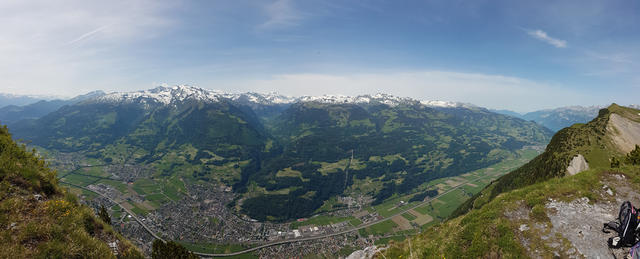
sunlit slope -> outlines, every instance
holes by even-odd
[[[609,166],[610,158],[621,153],[629,152],[630,148],[626,145],[622,148],[620,139],[621,129],[619,123],[610,123],[610,118],[625,118],[621,121],[640,122],[639,110],[613,104],[607,108],[600,111],[598,117],[586,124],[577,124],[561,130],[554,135],[547,147],[545,152],[520,168],[502,177],[488,187],[483,191],[465,203],[454,216],[459,215],[473,206],[477,208],[503,192],[515,189],[555,177],[564,176],[572,159],[578,155],[582,155],[590,167],[604,167]],[[631,140],[621,143],[633,143],[632,138]],[[636,143],[640,143],[640,139],[635,139]]]
[[[640,138],[635,137],[634,129],[640,124],[640,111],[613,104],[606,109],[601,110],[597,118],[586,124],[578,124],[560,131],[554,136],[544,152],[527,164],[499,179],[457,210],[457,214],[448,221],[404,242],[392,244],[386,256],[396,257],[403,256],[462,258],[497,257],[561,256],[561,257],[574,256],[577,251],[572,243],[562,233],[554,234],[557,226],[551,225],[550,216],[559,211],[549,208],[550,201],[575,202],[585,198],[588,204],[610,208],[603,211],[614,213],[618,205],[615,199],[618,190],[638,190],[636,182],[640,182],[640,168],[627,159],[628,145],[622,145],[620,139],[626,139],[625,144],[640,144]],[[589,166],[588,170],[573,175],[567,174],[567,168],[578,154],[583,155]],[[597,220],[597,226],[585,226],[596,231],[602,226],[599,221],[612,220],[608,216]],[[611,168],[613,160],[621,161],[621,167]],[[587,222],[587,218],[595,215],[584,214],[582,222]]]
[[[114,231],[110,225],[95,217],[92,210],[79,204],[76,197],[60,188],[57,183],[55,171],[48,169],[44,162],[31,152],[26,151],[24,147],[16,144],[11,138],[6,127],[1,127],[0,132],[0,258],[116,258],[116,254],[121,258],[143,258],[142,254],[127,240]],[[112,248],[107,245],[112,242]]]

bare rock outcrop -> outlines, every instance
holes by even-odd
[[[610,115],[607,127],[608,134],[610,135],[614,143],[619,149],[623,153],[627,153],[631,151],[635,148],[635,145],[640,145],[640,123],[629,119],[614,113]]]
[[[574,175],[581,172],[589,169],[589,166],[584,157],[580,154],[578,154],[578,155],[574,157],[567,168],[567,174],[570,175]]]

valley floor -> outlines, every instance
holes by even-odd
[[[141,224],[145,225],[154,233],[163,238],[178,241],[193,251],[208,254],[227,254],[274,242],[287,242],[238,256],[243,258],[262,257],[285,257],[301,255],[327,257],[345,256],[356,250],[373,245],[383,245],[392,240],[398,241],[421,232],[443,221],[462,203],[497,178],[527,162],[541,152],[540,148],[520,151],[520,157],[506,160],[490,167],[452,177],[438,179],[425,184],[421,188],[438,190],[439,195],[420,201],[408,202],[413,195],[394,196],[381,204],[374,206],[367,204],[372,200],[359,196],[338,197],[339,202],[349,204],[346,208],[287,223],[256,222],[246,217],[233,214],[226,205],[236,197],[228,187],[186,182],[179,178],[169,180],[165,182],[156,182],[146,179],[149,169],[133,165],[106,165],[71,154],[65,154],[56,165],[62,183],[81,196],[82,200],[93,207],[104,205],[109,208],[116,229],[135,242],[148,253],[154,237]],[[314,239],[309,241],[298,241],[306,238]]]

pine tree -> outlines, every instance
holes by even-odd
[[[610,164],[611,168],[619,168],[620,166],[620,162],[616,157],[612,157],[611,159],[611,163]]]
[[[639,165],[640,163],[640,146],[636,145],[635,144],[635,149],[633,150],[628,154],[627,155],[627,162],[633,165]]]
[[[104,222],[110,225],[111,225],[111,219],[104,205],[101,205],[98,215]]]

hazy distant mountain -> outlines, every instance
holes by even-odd
[[[42,100],[29,104],[20,106],[18,105],[8,105],[0,108],[0,123],[10,125],[21,120],[30,120],[39,118],[56,110],[65,105],[73,104],[84,100],[102,95],[105,93],[101,91],[94,91],[83,95],[82,95],[66,100]]]
[[[44,98],[32,96],[22,95],[16,95],[12,94],[0,93],[0,107],[2,107],[10,105],[15,105],[20,106],[30,104],[44,99]]]
[[[586,123],[596,117],[600,109],[605,108],[604,106],[571,106],[567,107],[562,107],[554,109],[541,110],[524,114],[522,118],[526,120],[532,120],[554,131],[557,131],[563,128],[568,127],[576,123]]]
[[[585,123],[596,117],[600,109],[605,108],[604,106],[570,106],[566,107],[561,107],[553,109],[548,109],[531,112],[525,114],[521,114],[510,110],[490,110],[493,112],[527,120],[536,122],[554,131],[557,131],[563,128],[568,127],[576,123]],[[633,105],[628,107],[634,107]]]
[[[490,111],[500,114],[506,115],[518,118],[523,118],[523,115],[519,113],[509,110],[504,109],[500,110],[489,109],[491,110]]]

